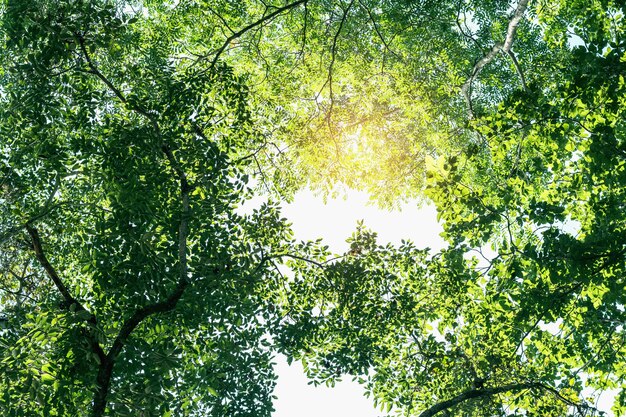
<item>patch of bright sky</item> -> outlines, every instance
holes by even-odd
[[[296,239],[305,240],[323,239],[333,252],[342,253],[349,248],[345,240],[355,231],[357,222],[362,219],[365,225],[378,233],[378,244],[391,243],[398,244],[403,239],[410,239],[419,247],[430,247],[434,254],[446,245],[439,235],[442,230],[436,219],[436,209],[432,206],[418,207],[417,203],[408,203],[401,206],[401,210],[389,212],[368,204],[369,200],[367,194],[348,190],[346,198],[330,199],[325,204],[321,198],[308,191],[297,193],[293,203],[283,205],[283,215],[291,222]],[[378,417],[386,414],[380,410],[373,407],[373,400],[364,396],[364,388],[347,377],[333,388],[309,385],[301,365],[296,362],[288,366],[284,357],[280,356],[276,358],[277,385],[274,417]],[[611,415],[610,408],[616,392],[609,390],[601,395],[595,406]],[[541,324],[554,332],[558,332],[558,323]],[[490,257],[496,253],[487,249],[485,253]],[[258,205],[261,201],[251,201],[251,206]],[[591,390],[586,390],[585,394],[591,394]]]
[[[338,253],[344,252],[349,248],[345,241],[356,229],[357,221],[363,220],[365,226],[377,232],[379,244],[391,243],[399,244],[402,239],[413,241],[419,248],[430,247],[434,253],[444,247],[444,241],[439,235],[442,230],[436,219],[436,209],[432,206],[418,207],[417,203],[405,203],[399,211],[387,211],[368,204],[369,198],[366,193],[348,191],[346,198],[330,199],[325,204],[321,198],[308,191],[297,193],[294,203],[283,205],[283,215],[291,222],[296,239],[301,240],[311,240],[322,238],[332,251]],[[278,357],[276,369],[279,378],[275,393],[276,397],[274,417],[353,417],[376,417],[386,414],[374,408],[372,399],[364,398],[364,389],[348,377],[332,388],[308,385],[308,381],[299,363],[288,365],[283,357]]]

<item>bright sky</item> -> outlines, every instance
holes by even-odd
[[[354,232],[358,220],[364,220],[365,225],[378,233],[379,243],[399,243],[401,239],[410,239],[419,247],[430,247],[435,253],[445,246],[439,234],[442,230],[436,219],[436,212],[433,206],[418,207],[417,203],[408,203],[402,206],[400,211],[389,212],[368,204],[368,196],[364,193],[349,191],[346,198],[329,200],[324,204],[322,198],[314,195],[308,190],[298,193],[292,204],[283,205],[283,215],[291,222],[296,239],[309,240],[320,238],[335,252],[340,253],[346,251],[348,247],[344,240]],[[278,357],[276,371],[279,377],[275,393],[276,397],[274,417],[378,417],[386,414],[374,408],[372,400],[365,397],[363,388],[348,377],[333,388],[309,385],[299,362],[288,366],[284,357]],[[606,412],[608,416],[614,416],[610,409],[615,392],[608,391],[603,394],[596,406]]]
[[[283,206],[283,215],[293,223],[293,228],[296,238],[302,240],[312,240],[321,237],[332,250],[338,253],[344,252],[349,246],[344,241],[355,231],[358,220],[364,220],[365,225],[378,233],[379,243],[399,243],[401,239],[410,239],[419,247],[429,247],[435,251],[442,249],[444,241],[438,236],[442,229],[437,223],[435,209],[431,205],[420,209],[415,202],[403,205],[401,211],[389,212],[367,204],[368,196],[364,193],[349,191],[346,199],[329,200],[324,204],[321,197],[317,197],[310,192],[305,191],[298,194],[292,204]],[[374,408],[371,400],[363,396],[364,390],[359,385],[348,378],[332,388],[309,386],[300,364],[296,362],[289,367],[283,357],[278,357],[277,362],[278,384],[274,394],[279,398],[274,402],[276,410],[272,417],[374,417],[385,415],[381,411]]]

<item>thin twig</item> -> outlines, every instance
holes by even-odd
[[[333,83],[333,68],[335,63],[336,57],[336,51],[338,40],[349,13],[355,1],[356,0],[351,0],[346,8],[343,12],[342,17],[340,21],[339,26],[333,38],[331,49],[331,61],[328,68],[328,76],[326,81],[323,85],[318,96],[320,95],[322,90],[328,85],[329,89],[329,93],[330,107],[327,113],[327,120],[330,129],[330,120],[333,107],[334,103],[333,91],[332,87]]]

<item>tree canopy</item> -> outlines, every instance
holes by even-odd
[[[238,1],[5,0],[1,2],[0,114],[0,412],[10,416],[270,416],[275,378],[271,360],[278,351],[303,362],[312,382],[329,384],[346,375],[354,377],[387,412],[416,416],[602,415],[595,405],[602,392],[614,393],[613,414],[626,416],[626,336],[624,332],[626,236],[624,202],[626,179],[624,5],[612,0],[467,1],[296,0],[292,2]],[[332,255],[322,241],[298,242],[278,204],[306,185],[329,194],[344,186],[367,190],[378,203],[392,207],[403,199],[418,198],[435,203],[449,247],[436,254],[409,241],[397,247],[377,244],[375,232],[359,225],[344,255]],[[259,194],[271,201],[251,211],[241,206]]]

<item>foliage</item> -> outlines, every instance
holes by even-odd
[[[602,391],[616,390],[615,415],[625,415],[624,262],[624,92],[624,10],[620,2],[573,0],[511,3],[493,0],[453,1],[298,0],[270,5],[262,1],[84,1],[8,0],[2,3],[0,74],[0,297],[0,410],[7,415],[192,415],[269,416],[274,377],[270,360],[277,350],[303,362],[313,382],[331,384],[346,373],[363,383],[376,402],[403,415],[599,415],[594,403]],[[360,226],[350,240],[350,252],[333,259],[321,242],[296,243],[276,204],[266,204],[248,214],[240,206],[260,192],[289,199],[294,190],[307,184],[330,193],[339,184],[369,190],[383,205],[423,194],[436,204],[449,247],[435,255],[406,241],[398,247],[377,245],[376,234]]]
[[[427,161],[467,147],[473,140],[467,126],[467,105],[459,91],[472,73],[475,64],[492,44],[503,41],[509,16],[507,2],[397,1],[356,0],[307,2],[304,8],[293,9],[286,21],[269,27],[250,41],[242,40],[225,58],[237,68],[245,68],[257,85],[252,88],[262,111],[281,115],[272,120],[274,140],[293,152],[288,167],[291,174],[326,194],[337,191],[337,184],[368,191],[380,205],[393,206],[402,198],[419,198],[424,190]],[[515,49],[522,58],[526,83],[554,76],[542,69],[558,61],[562,47],[548,50],[538,26],[526,20],[519,27]],[[503,55],[494,59],[499,65],[487,66],[473,85],[473,108],[476,113],[488,108],[519,87],[520,81],[509,59]]]
[[[278,318],[272,312],[269,291],[280,281],[273,262],[281,262],[278,255],[293,250],[291,232],[274,205],[265,205],[247,215],[236,209],[251,196],[245,158],[261,141],[249,110],[246,84],[226,65],[172,60],[179,48],[168,28],[136,23],[138,17],[111,2],[50,2],[33,0],[5,3],[3,17],[1,136],[1,311],[5,327],[0,333],[0,409],[5,416],[62,415],[196,415],[269,416],[275,378],[271,365],[270,336]]]
[[[297,0],[272,4],[254,1],[216,3],[188,0],[168,6],[158,2],[138,2],[134,7],[151,34],[150,41],[155,42],[154,33],[163,34],[163,42],[174,43],[175,58],[189,62],[227,62],[237,74],[247,79],[251,92],[252,108],[264,137],[253,157],[263,191],[279,191],[287,199],[291,191],[305,183],[325,193],[332,193],[338,184],[366,190],[383,205],[394,206],[399,198],[419,197],[425,187],[424,173],[428,159],[467,147],[473,140],[467,126],[467,105],[459,90],[473,73],[475,66],[493,45],[503,42],[510,17],[510,4],[499,1],[459,2],[455,1]],[[566,48],[546,44],[536,20],[524,19],[517,28],[515,50],[521,61],[500,54],[481,70],[471,86],[472,110],[478,114],[504,98],[522,84],[559,76],[545,69],[558,64]],[[521,66],[525,75],[519,76]]]
[[[316,323],[309,337],[286,341],[286,347],[300,353],[315,381],[332,383],[340,374],[349,373],[366,385],[376,400],[404,415],[429,416],[446,412],[450,415],[600,415],[594,406],[601,392],[616,392],[613,413],[625,415],[624,400],[624,280],[623,149],[624,58],[623,46],[624,12],[617,4],[575,2],[559,6],[569,12],[542,13],[548,44],[562,47],[572,27],[582,43],[561,56],[558,76],[530,82],[525,90],[514,91],[492,110],[486,109],[469,121],[473,139],[471,147],[431,162],[426,193],[437,206],[449,248],[430,257],[410,252],[408,243],[396,249],[372,244],[371,232],[359,231],[353,239],[367,243],[368,251],[343,259],[323,273],[301,263],[298,281],[302,297],[299,321]],[[349,279],[354,286],[351,303],[340,304],[341,283]],[[337,269],[355,271],[345,275],[332,273]]]

